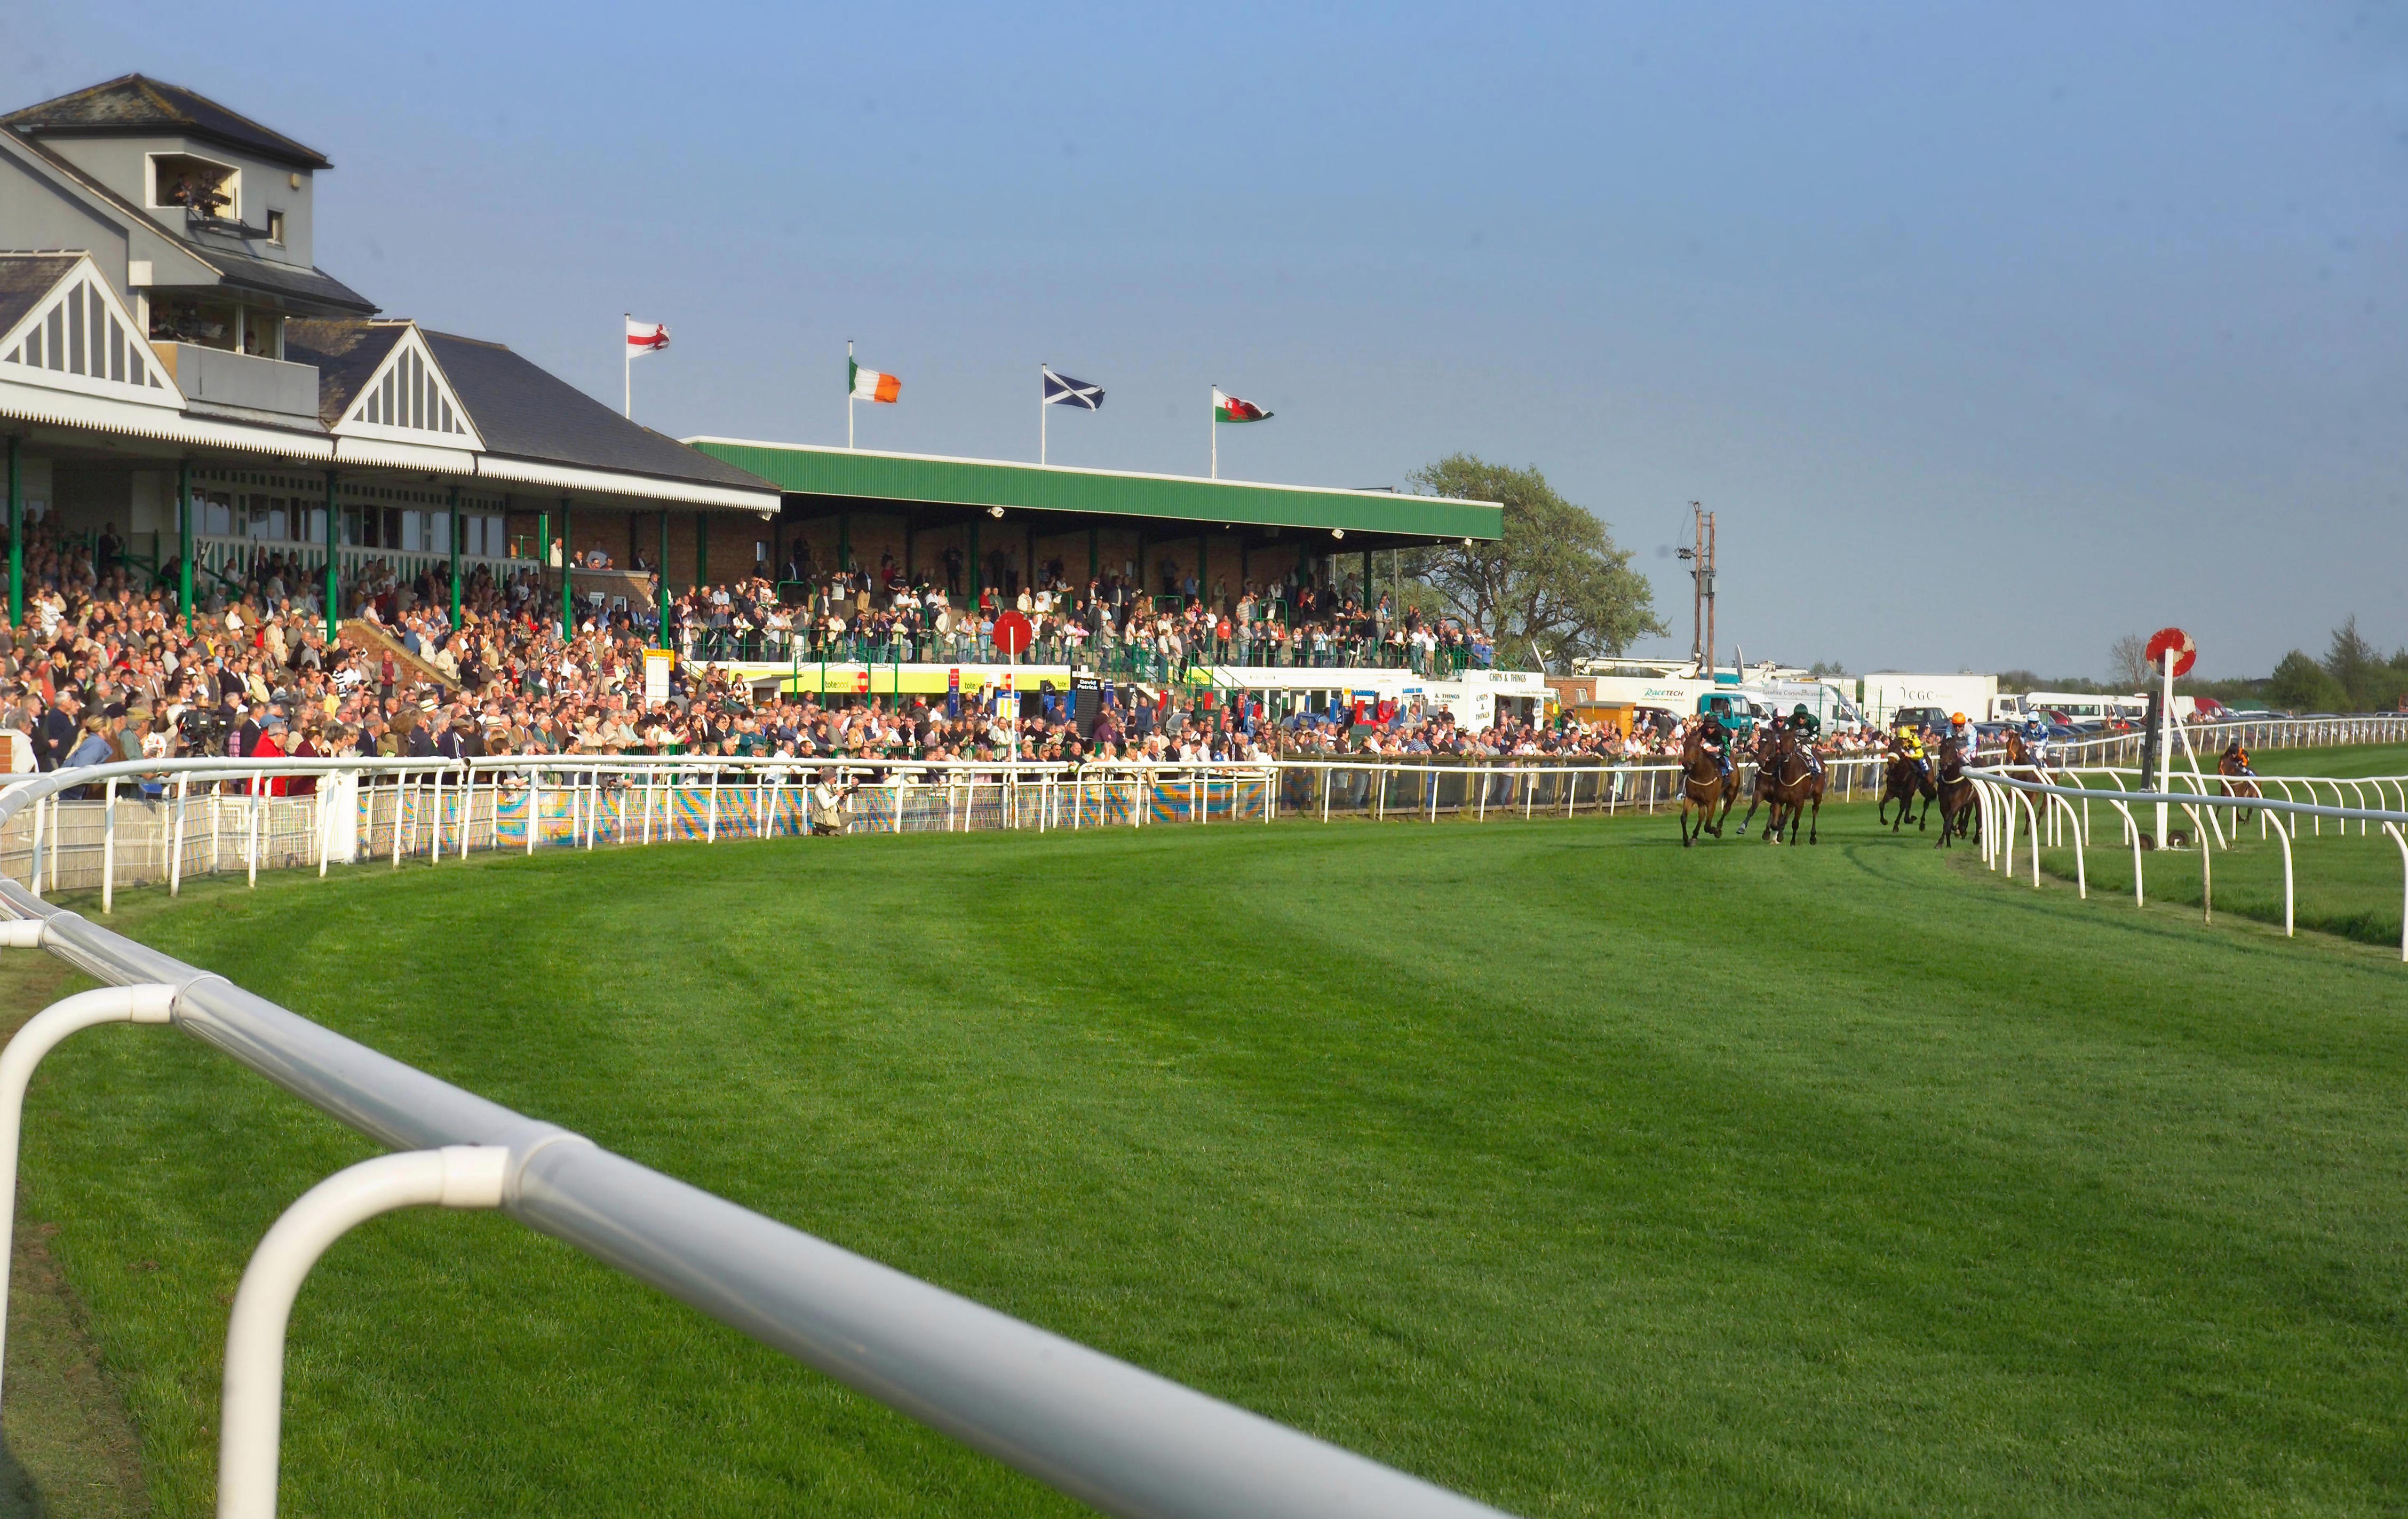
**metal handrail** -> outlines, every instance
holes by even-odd
[[[1130,1516],[1288,1515],[1315,1519],[1378,1514],[1460,1518],[1499,1512],[942,1290],[615,1154],[561,1127],[528,1118],[351,1040],[214,975],[122,936],[0,880],[0,909],[45,923],[44,948],[108,985],[160,983],[176,987],[176,1026],[338,1121],[396,1151],[476,1144],[508,1150],[503,1212],[1106,1513]],[[175,773],[238,776],[261,770],[256,760],[128,761],[49,774],[0,791],[0,825],[36,800],[97,781]],[[321,760],[267,765],[271,774],[369,767],[371,761]]]

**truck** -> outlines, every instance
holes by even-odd
[[[1948,714],[1961,712],[1975,719],[1997,716],[1998,678],[1993,674],[1876,672],[1863,676],[1863,708],[1874,721],[1887,727],[1894,712],[1902,707],[1936,707]]]

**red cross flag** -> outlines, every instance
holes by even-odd
[[[641,322],[630,316],[625,320],[626,339],[630,354],[660,352],[669,346],[670,335],[665,325]]]

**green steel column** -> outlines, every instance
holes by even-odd
[[[460,624],[462,615],[461,568],[461,546],[462,520],[460,511],[460,488],[455,485],[450,488],[449,504],[449,537],[451,570],[451,623],[455,629]]]
[[[7,441],[7,525],[9,539],[8,622],[11,629],[22,626],[23,619],[22,570],[22,498],[21,440],[12,436]]]
[[[1090,582],[1096,582],[1099,577],[1099,529],[1092,526],[1088,534]]]
[[[539,611],[543,595],[548,583],[552,539],[550,531],[550,513],[538,512],[538,550],[537,557],[539,568],[537,586],[534,594],[531,616]]]
[[[1024,547],[1024,587],[1033,595],[1038,582],[1038,571],[1036,557],[1036,537],[1033,519],[1025,526]]]
[[[340,528],[337,477],[332,470],[325,475],[324,536],[324,600],[328,640],[330,644],[338,640],[340,620],[338,555]],[[191,590],[190,559],[190,538],[186,536],[184,586],[189,632]],[[184,520],[189,525],[190,514],[189,493],[187,489]]]
[[[671,649],[669,614],[673,595],[667,566],[669,544],[669,513],[665,509],[658,514],[658,546],[657,568],[659,579],[659,591],[657,600],[659,646],[665,650]]]
[[[699,591],[708,582],[707,557],[708,550],[709,520],[706,513],[697,511],[695,515],[695,529],[696,561],[693,586]]]
[[[193,499],[189,461],[179,462],[178,496],[179,547],[179,605],[187,635],[193,631],[194,613],[194,581],[193,562]]]
[[[562,637],[565,642],[574,636],[573,576],[571,568],[573,563],[571,502],[569,498],[564,497],[561,501],[562,513],[562,573],[560,613]]]
[[[1366,549],[1361,555],[1362,573],[1362,602],[1367,611],[1373,603],[1372,586],[1373,581],[1373,557],[1371,550]]]
[[[982,588],[982,566],[981,557],[980,525],[977,517],[972,517],[969,524],[968,553],[970,574],[968,588],[968,601],[974,606]]]

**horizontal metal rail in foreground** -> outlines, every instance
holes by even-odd
[[[114,985],[161,983],[177,988],[172,1020],[187,1033],[360,1133],[397,1150],[478,1144],[509,1150],[503,1210],[519,1221],[1105,1512],[1130,1516],[1472,1516],[1498,1512],[960,1297],[612,1153],[561,1127],[527,1118],[351,1040],[239,987],[46,903],[13,882],[0,882],[0,909],[44,922],[43,948],[97,979]],[[155,760],[53,773],[0,792],[0,820],[62,788],[161,773]],[[255,760],[180,761],[165,769],[239,778],[261,769]],[[269,767],[291,774],[363,768],[362,761],[322,760]]]

